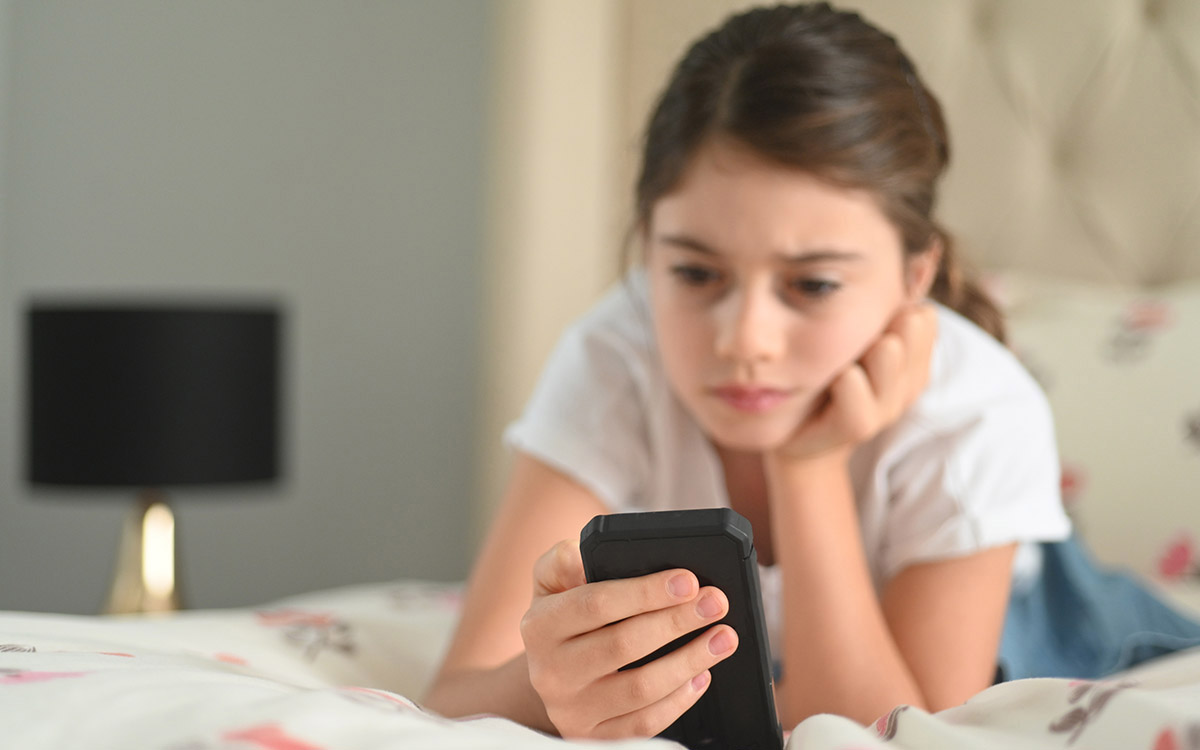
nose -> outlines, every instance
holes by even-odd
[[[778,359],[784,354],[786,337],[785,326],[785,312],[770,291],[745,288],[727,296],[718,310],[716,352],[718,356],[740,363],[750,364]]]

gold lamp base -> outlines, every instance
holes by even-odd
[[[181,599],[176,580],[177,560],[174,517],[163,493],[155,490],[146,490],[139,494],[137,503],[127,519],[122,532],[114,577],[104,610],[106,614],[156,613],[176,611],[181,608]]]

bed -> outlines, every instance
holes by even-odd
[[[9,612],[0,614],[0,735],[6,748],[33,750],[72,748],[138,748],[142,750],[322,750],[448,748],[672,747],[657,740],[581,744],[552,738],[498,718],[485,716],[449,721],[421,708],[417,700],[431,677],[457,613],[459,588],[453,585],[404,581],[352,586],[285,599],[254,608],[183,612],[167,616],[90,617]],[[1155,750],[1200,747],[1200,650],[1173,656],[1103,681],[1023,680],[992,687],[959,707],[934,714],[900,706],[868,727],[835,716],[817,716],[799,724],[790,735],[788,748],[842,749],[879,747],[936,749],[1104,747]],[[1175,593],[1200,605],[1200,591]]]
[[[1064,499],[1097,558],[1145,576],[1181,608],[1200,614],[1200,179],[1200,5],[1191,0],[934,1],[862,0],[852,3],[898,34],[946,105],[954,137],[955,165],[946,185],[943,217],[1010,316],[1012,345],[1047,391],[1058,423]],[[418,704],[455,622],[460,587],[454,584],[401,580],[315,592],[251,607],[160,616],[97,617],[0,612],[0,746],[24,750],[91,748],[186,750],[406,748],[671,747],[665,742],[566,743],[492,716],[446,721]],[[934,714],[901,706],[866,727],[834,716],[815,716],[790,729],[788,748],[1096,748],[1200,750],[1200,651],[1187,651],[1101,681],[1022,680],[991,687],[958,707]],[[582,54],[612,67],[616,110],[626,118],[604,138],[610,163],[628,163],[633,134],[666,67],[685,41],[739,4],[725,0],[625,1],[604,5],[609,24],[584,30],[605,35],[611,48],[562,48],[560,63],[569,70]],[[545,349],[504,343],[537,336],[517,318],[492,349],[523,352],[525,371],[535,371]],[[531,34],[543,20],[563,24],[566,4],[521,4]],[[524,306],[530,322],[562,318],[550,292]],[[491,403],[491,412],[511,413],[520,403]],[[514,367],[492,363],[491,372],[512,372]],[[498,398],[517,398],[507,386]]]

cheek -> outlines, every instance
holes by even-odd
[[[848,366],[859,359],[884,328],[890,318],[886,311],[880,310],[866,319],[859,317],[845,317],[809,327],[804,332],[797,332],[792,342],[791,350],[796,353],[805,379],[805,385],[814,389],[823,389]]]
[[[668,378],[677,390],[687,390],[679,387],[701,377],[711,349],[711,337],[708,324],[702,317],[677,309],[668,307],[655,310],[654,325],[661,358]]]

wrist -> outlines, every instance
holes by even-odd
[[[515,687],[519,709],[514,712],[514,717],[518,722],[534,729],[554,735],[558,735],[559,731],[548,715],[544,702],[530,680],[527,653],[523,652],[500,668],[509,670],[511,683]]]
[[[493,667],[465,668],[441,675],[420,702],[422,707],[446,718],[460,718],[481,714],[492,714],[504,717],[536,730],[554,735],[559,733],[546,711],[543,701],[530,681],[526,656],[523,652],[509,661]]]
[[[782,449],[767,453],[764,461],[767,472],[779,476],[812,480],[817,480],[829,477],[842,477],[848,474],[850,457],[853,451],[852,446],[840,446],[816,453],[796,455]]]

